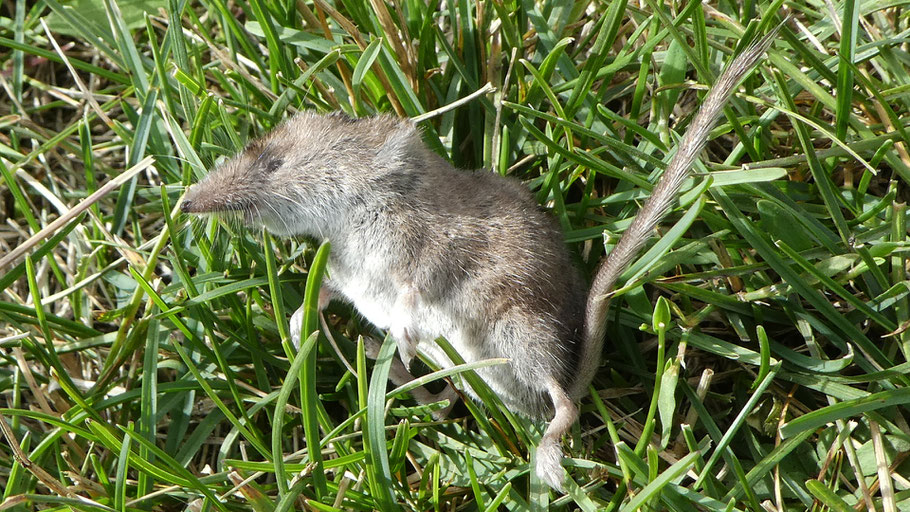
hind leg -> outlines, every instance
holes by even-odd
[[[413,323],[416,316],[420,297],[418,290],[411,284],[403,285],[392,309],[392,316],[389,331],[397,343],[400,358],[405,368],[409,370],[411,362],[415,356],[419,340],[416,337],[416,330]]]
[[[563,455],[560,445],[561,438],[569,430],[576,420],[578,415],[577,408],[561,385],[550,376],[545,383],[554,406],[554,416],[548,425],[537,449],[535,471],[538,477],[552,488],[559,491],[563,491],[564,470],[561,463]]]
[[[447,384],[444,390],[436,394],[432,393],[424,387],[418,387],[409,392],[419,404],[425,405],[438,402],[444,400],[449,400],[449,406],[431,413],[435,421],[445,420],[459,397],[459,395],[451,385]],[[414,380],[413,376],[405,366],[400,359],[393,359],[389,371],[389,378],[395,386],[399,386],[403,385]],[[381,345],[375,340],[371,338],[364,338],[365,354],[372,359],[375,359],[379,352]]]

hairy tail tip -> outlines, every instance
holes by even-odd
[[[556,491],[563,492],[563,484],[565,476],[565,472],[562,466],[563,453],[557,443],[549,440],[543,440],[536,450],[536,457],[535,472],[538,478]]]

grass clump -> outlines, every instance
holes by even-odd
[[[909,177],[906,19],[899,6],[848,1],[833,7],[805,2],[644,4],[547,1],[439,2],[216,0],[197,2],[10,0],[0,8],[0,342],[2,506],[9,511],[39,508],[90,510],[233,510],[650,509],[694,510],[904,509],[910,506],[910,426],[906,184]],[[219,161],[299,109],[341,110],[358,117],[384,111],[417,119],[430,146],[461,168],[484,168],[523,179],[562,225],[580,266],[589,276],[638,210],[704,93],[738,46],[781,22],[783,13],[792,16],[760,69],[740,88],[703,157],[696,176],[646,254],[629,270],[612,306],[605,361],[567,444],[568,494],[555,495],[530,475],[528,453],[541,427],[508,413],[491,393],[483,405],[465,402],[443,423],[385,380],[394,345],[386,342],[375,362],[366,358],[359,335],[383,338],[341,303],[330,308],[327,326],[295,352],[287,343],[287,317],[302,303],[314,306],[326,250],[299,240],[276,240],[209,220],[192,223],[175,209],[183,190]],[[354,368],[350,372],[323,337],[331,333]]]

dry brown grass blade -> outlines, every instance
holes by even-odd
[[[50,223],[44,228],[14,249],[0,260],[0,270],[9,265],[25,254],[32,248],[46,238],[61,228],[107,194],[122,185],[142,171],[154,165],[155,160],[152,156],[148,156],[129,169],[105,184],[66,213]]]
[[[87,87],[69,61],[65,53],[57,43],[50,29],[43,18],[40,21],[49,41],[63,62],[78,87],[83,94],[86,100],[102,121],[109,127],[113,127],[114,123],[97,102],[89,88]]]
[[[395,50],[403,73],[407,76],[412,86],[415,90],[419,89],[418,81],[414,71],[415,66],[411,59],[412,54],[408,51],[404,42],[402,42],[399,36],[399,29],[392,18],[384,1],[382,0],[369,0],[385,33],[386,38]]]
[[[353,37],[358,47],[362,50],[366,49],[367,45],[360,32],[353,23],[340,12],[323,0],[316,0],[313,2]],[[381,68],[379,64],[374,62],[372,69],[387,92],[393,89],[392,88],[384,72]],[[389,94],[388,98],[396,112],[399,116],[404,117],[406,114],[397,97],[393,94]]]
[[[883,510],[886,512],[896,512],[897,510],[893,488],[890,473],[891,473],[883,445],[881,432],[878,423],[870,420],[870,431],[874,449],[881,494]]]
[[[27,363],[25,355],[21,348],[17,346],[12,349],[14,356],[27,385],[38,405],[40,410],[46,414],[57,417],[59,417],[59,413],[53,409],[44,394]]]
[[[444,113],[455,109],[464,104],[468,103],[481,96],[496,92],[496,88],[491,83],[487,83],[479,89],[464,97],[451,103],[445,105],[439,108],[411,118],[416,123],[438,116]]]
[[[0,414],[0,428],[17,461],[51,491],[61,496],[80,499],[81,497],[75,494],[41,467],[33,463],[21,449],[18,440],[2,414]]]

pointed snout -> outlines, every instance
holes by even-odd
[[[184,196],[179,206],[181,212],[185,214],[197,214],[224,213],[234,211],[239,211],[243,209],[241,205],[226,201],[220,198],[213,199],[204,194],[200,194],[197,189],[193,188]]]

